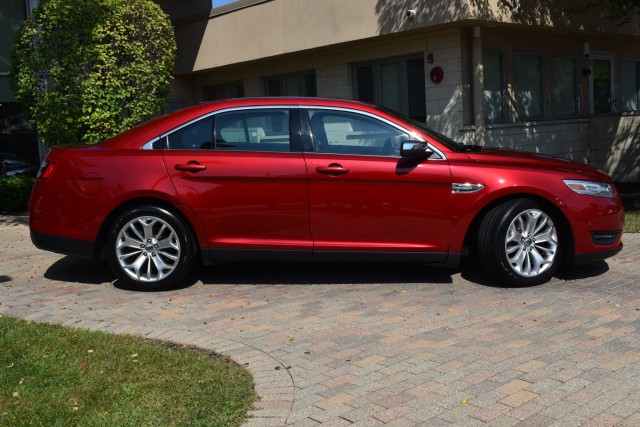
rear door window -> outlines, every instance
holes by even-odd
[[[213,148],[219,150],[262,151],[281,152],[291,151],[290,145],[289,124],[289,109],[254,109],[226,112],[215,115],[215,142]]]
[[[290,138],[290,114],[288,109],[249,109],[224,112],[197,120],[182,127],[167,135],[165,144],[169,149],[180,150],[212,150],[286,152],[291,151]]]

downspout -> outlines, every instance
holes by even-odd
[[[472,46],[473,85],[474,123],[475,127],[474,140],[474,145],[485,145],[485,124],[484,101],[484,85],[483,62],[482,48],[481,27],[476,25],[473,29]]]

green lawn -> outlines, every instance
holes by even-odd
[[[625,226],[624,228],[626,232],[640,232],[640,211],[627,211],[625,215]]]
[[[257,397],[254,392],[252,378],[246,370],[226,359],[212,353],[129,336],[117,336],[80,330],[53,325],[28,322],[0,316],[0,425],[85,426],[235,426],[240,425]]]
[[[640,183],[617,183],[616,186],[625,207],[625,224],[624,231],[629,232],[640,232]]]

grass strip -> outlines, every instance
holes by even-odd
[[[625,214],[625,220],[624,231],[627,232],[636,232],[634,233],[640,232],[640,211],[627,211]]]
[[[242,367],[214,353],[152,340],[81,330],[54,325],[29,322],[7,317],[0,317],[0,425],[93,426],[172,426],[179,425],[202,426],[236,426],[241,424],[257,398],[250,374]]]

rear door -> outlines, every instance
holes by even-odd
[[[196,120],[164,136],[163,142],[166,147],[163,153],[168,172],[177,191],[183,200],[197,215],[206,231],[214,260],[241,257],[262,259],[268,252],[270,257],[275,250],[285,257],[310,258],[312,246],[309,228],[307,175],[303,156],[299,147],[299,122],[297,109],[256,107],[227,110]]]
[[[401,260],[408,260],[412,253],[418,259],[431,262],[445,262],[448,250],[449,232],[451,221],[451,180],[449,164],[441,153],[422,162],[399,158],[400,142],[411,139],[407,132],[396,124],[363,112],[324,108],[309,108],[308,117],[315,149],[305,154],[309,176],[310,220],[311,233],[314,240],[314,258],[343,259],[352,255],[357,258],[376,252],[387,252],[386,259],[393,259],[392,252]]]

